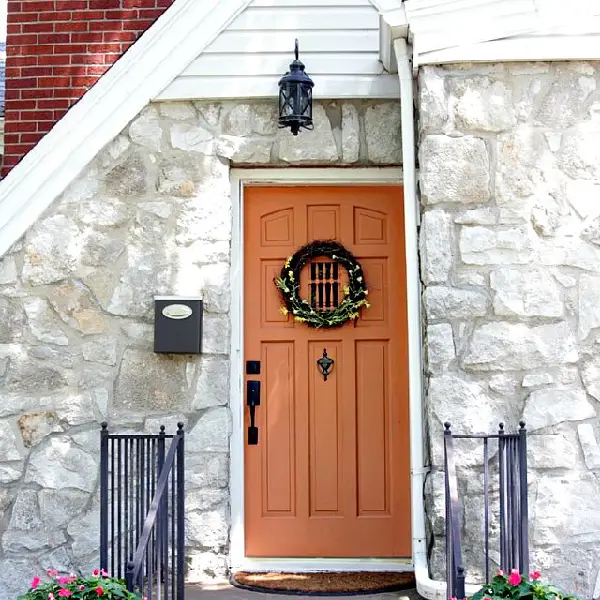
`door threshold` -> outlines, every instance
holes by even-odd
[[[405,572],[414,570],[412,559],[374,558],[258,558],[244,557],[239,564],[234,565],[233,571],[254,571],[295,572],[346,571],[390,571]]]

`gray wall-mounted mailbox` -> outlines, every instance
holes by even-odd
[[[198,298],[186,298],[167,296],[156,296],[155,304],[154,353],[172,353],[199,354],[202,350],[202,327],[203,305],[202,300]]]

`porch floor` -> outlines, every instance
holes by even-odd
[[[319,596],[306,596],[292,595],[272,594],[253,592],[236,588],[228,584],[224,583],[225,584],[205,586],[200,584],[194,585],[186,584],[186,600],[299,600],[302,598],[331,598],[331,600],[342,600],[346,599],[359,600],[420,600],[420,597],[414,589],[390,593],[367,595],[339,596]]]

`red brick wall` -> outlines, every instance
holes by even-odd
[[[6,69],[5,141],[2,174],[6,174],[52,127],[68,110],[131,45],[174,0],[8,0],[7,60]]]

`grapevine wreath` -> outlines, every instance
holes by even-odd
[[[281,308],[281,312],[285,315],[291,312],[296,321],[306,323],[309,327],[320,328],[332,328],[341,326],[348,321],[359,317],[359,311],[361,307],[369,308],[370,304],[367,299],[368,291],[362,269],[356,258],[343,246],[337,242],[329,240],[317,240],[304,246],[286,260],[279,277],[274,280],[281,293],[284,304]],[[312,259],[318,257],[326,257],[330,258],[344,268],[348,274],[348,285],[343,288],[343,298],[337,307],[327,310],[317,310],[306,300],[300,297],[300,274],[304,266]]]

